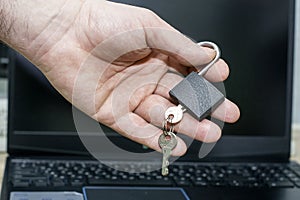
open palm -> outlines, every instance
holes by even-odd
[[[192,66],[201,66],[211,61],[215,55],[213,51],[199,46],[166,23],[151,11],[141,8],[108,2],[92,1],[72,1],[61,6],[59,14],[49,20],[45,20],[43,28],[37,29],[34,39],[29,42],[27,48],[20,51],[39,67],[56,89],[69,101],[84,112],[96,120],[112,128],[130,139],[148,146],[156,150],[160,149],[158,145],[158,137],[162,132],[160,128],[164,117],[164,113],[167,108],[174,105],[168,93],[184,76],[196,68]],[[206,119],[200,122],[185,114],[183,120],[175,126],[175,130],[198,140],[206,142],[213,142],[219,139],[221,131],[217,125]],[[235,122],[239,116],[239,111],[236,105],[226,99],[224,103],[211,115],[226,122]],[[208,72],[205,77],[212,82],[226,80],[229,73],[228,67],[223,60],[219,60]],[[174,156],[185,154],[186,146],[180,138],[177,146],[173,152]]]

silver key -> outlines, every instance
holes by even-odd
[[[204,66],[196,66],[197,71],[200,76],[204,76],[209,69],[219,60],[221,54],[220,50],[216,44],[212,42],[206,41],[202,41],[204,42],[199,42],[198,45],[210,48],[216,51],[216,55],[214,59],[207,65],[203,68],[200,68]],[[173,124],[175,124],[181,121],[183,117],[183,114],[186,110],[183,106],[179,104],[178,106],[173,106],[168,108],[165,113],[165,120],[170,123]]]
[[[168,160],[171,154],[172,150],[176,147],[177,143],[177,139],[175,134],[172,132],[164,132],[164,133],[160,135],[159,140],[159,145],[162,149],[163,156],[162,165],[162,175],[164,176],[168,175],[169,171],[168,170],[169,162]]]
[[[184,114],[185,110],[180,104],[177,106],[173,106],[168,108],[165,113],[165,118],[167,121],[168,122],[172,124],[176,124],[176,123],[180,122],[183,117],[183,112]]]

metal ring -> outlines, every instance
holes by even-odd
[[[205,75],[210,68],[217,62],[221,55],[221,52],[219,48],[215,43],[208,41],[202,41],[197,44],[203,47],[207,47],[212,49],[215,50],[216,54],[214,58],[211,62],[206,65],[208,66],[206,66],[197,73],[201,76]]]
[[[170,132],[174,133],[174,125],[172,123],[168,123],[168,119],[164,119],[166,120],[163,120],[163,124],[162,125],[163,129],[163,133],[165,136],[169,135],[169,131]],[[168,131],[168,124],[170,124],[169,129]]]

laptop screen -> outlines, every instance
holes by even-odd
[[[276,0],[256,0],[248,1],[234,0],[184,1],[176,0],[168,1],[124,0],[119,2],[146,7],[151,9],[173,26],[189,37],[197,41],[207,40],[216,42],[222,51],[222,57],[228,64],[230,68],[230,77],[225,81],[226,97],[237,103],[241,111],[241,117],[236,124],[225,124],[222,138],[211,155],[212,157],[233,156],[239,156],[251,154],[253,146],[251,142],[264,141],[280,141],[284,143],[276,149],[268,148],[256,154],[276,154],[280,153],[287,154],[289,150],[288,146],[290,117],[291,75],[293,40],[293,16],[294,10],[292,1]],[[11,67],[10,102],[9,118],[10,150],[55,151],[60,152],[84,153],[85,149],[79,141],[73,119],[72,106],[52,87],[44,76],[30,63],[20,55],[14,55],[15,64]],[[103,127],[106,135],[127,148],[132,148],[136,151],[144,151],[145,148],[126,139],[109,128]],[[194,147],[196,150],[201,143],[195,142],[191,147],[186,157],[191,159]],[[245,141],[245,145],[237,145],[232,141]],[[53,144],[45,143],[46,138],[57,143]],[[80,115],[88,121],[93,121],[83,114]],[[228,150],[228,144],[234,149]],[[87,127],[87,132],[94,132]]]

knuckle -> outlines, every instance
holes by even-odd
[[[153,17],[158,17],[158,15],[153,11],[147,8],[142,8],[145,14],[146,14]]]

